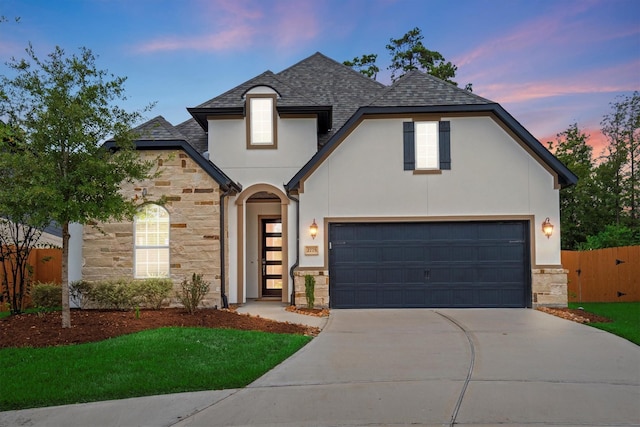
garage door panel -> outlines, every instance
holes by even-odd
[[[523,307],[530,305],[529,258],[527,242],[528,223],[523,221],[503,222],[402,223],[342,224],[331,224],[329,232],[332,249],[329,254],[330,267],[330,300],[332,307]]]
[[[375,263],[379,262],[380,255],[379,253],[379,249],[374,247],[368,246],[364,246],[360,247],[355,247],[353,251],[353,261],[360,263]]]

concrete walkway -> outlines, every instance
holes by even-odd
[[[289,312],[285,310],[286,304],[281,302],[273,301],[258,301],[251,300],[237,308],[237,313],[248,314],[278,321],[301,324],[322,328],[326,325],[328,318],[324,317],[318,317],[295,313],[296,312]]]
[[[334,310],[323,332],[302,350],[244,389],[183,394],[0,413],[0,426],[18,425],[41,426],[210,426],[271,425],[275,426],[434,425],[470,425],[625,426],[640,425],[640,347],[607,333],[532,310],[471,310]]]

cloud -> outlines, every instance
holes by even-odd
[[[195,13],[205,30],[196,35],[183,36],[177,35],[166,36],[144,42],[135,47],[136,52],[145,53],[184,50],[218,52],[248,50],[266,46],[273,46],[281,48],[290,48],[314,39],[318,34],[319,25],[313,3],[300,3],[289,0],[280,0],[273,2],[264,2],[257,0],[216,0],[196,3]]]
[[[581,74],[524,83],[516,81],[512,82],[499,82],[481,86],[481,96],[507,103],[514,103],[525,102],[538,99],[577,94],[606,93],[613,93],[637,90],[639,86],[638,70],[640,70],[640,58],[632,61],[614,66],[587,71]]]
[[[615,49],[637,49],[637,38],[640,33],[640,27],[633,25],[620,25],[614,20],[600,18],[610,13],[611,9],[606,3],[595,1],[557,3],[554,7],[543,14],[521,22],[517,25],[494,37],[484,41],[452,59],[459,68],[459,73],[465,80],[474,82],[479,87],[482,82],[512,80],[516,78],[527,81],[548,76],[557,76],[576,69],[581,64],[594,64],[594,56],[600,57],[602,66],[610,60],[610,52]]]

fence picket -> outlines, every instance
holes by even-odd
[[[640,301],[640,245],[587,251],[562,251],[562,264],[568,271],[568,289],[569,301],[582,302],[623,302]]]
[[[38,248],[32,250],[28,259],[28,263],[33,267],[33,282],[46,282],[61,283],[62,275],[62,249],[52,249]],[[28,307],[32,301],[28,295],[24,298],[23,303],[24,307]],[[0,311],[6,309],[3,303],[0,306]],[[7,263],[10,261],[2,261]]]

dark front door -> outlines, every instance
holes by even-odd
[[[280,218],[271,218],[269,219],[261,219],[261,260],[262,268],[261,272],[262,292],[263,297],[282,297],[282,224]]]
[[[525,307],[530,305],[530,269],[528,235],[528,223],[524,221],[489,221],[484,222],[402,223],[359,223],[331,224],[329,233],[330,239],[329,271],[330,275],[330,304],[335,308],[401,307]]]

